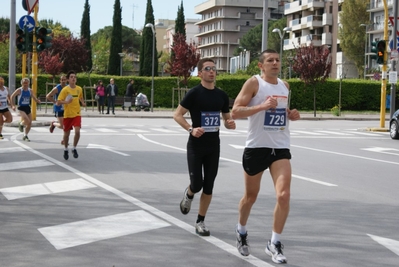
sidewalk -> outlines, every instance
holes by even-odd
[[[152,119],[169,118],[173,118],[174,110],[154,110],[153,112],[149,111],[124,111],[120,108],[115,109],[115,115],[99,114],[96,108],[89,107],[85,109],[82,107],[82,117],[97,118],[131,118]],[[326,112],[316,112],[316,118],[312,112],[301,112],[301,119],[304,120],[367,120],[380,121],[380,114],[351,113],[349,114],[345,113],[340,116],[334,116],[333,114]],[[42,108],[36,111],[36,119],[33,123],[32,127],[41,126],[50,126],[51,121],[55,120],[54,115],[51,107],[46,109],[42,107]],[[13,116],[13,122],[7,125],[9,126],[16,127],[18,126],[19,116],[16,112],[12,112]],[[389,121],[389,111],[385,116],[386,121]],[[185,117],[190,118],[189,113]]]

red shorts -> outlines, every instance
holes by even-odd
[[[78,117],[70,118],[64,118],[63,129],[64,131],[68,131],[72,130],[73,127],[77,127],[81,128],[81,116],[76,116]]]

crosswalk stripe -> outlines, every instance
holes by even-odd
[[[138,129],[125,129],[123,130],[135,133],[147,133],[150,131]]]
[[[50,166],[54,165],[54,164],[46,160],[33,160],[31,161],[12,162],[4,163],[0,163],[0,171],[5,171],[9,170],[22,169],[39,167]]]
[[[151,130],[167,133],[178,133],[178,131],[171,130],[160,128],[150,128]]]
[[[0,153],[6,153],[19,152],[26,151],[23,148],[19,147],[13,147],[9,148],[1,148]]]
[[[143,210],[134,211],[108,216],[58,225],[54,226],[39,228],[39,232],[58,250],[108,239],[132,234],[152,230],[170,226],[170,224],[158,218]]]
[[[324,133],[334,135],[346,136],[350,136],[354,134],[340,132],[336,131],[328,131],[322,130],[317,132]]]
[[[291,131],[291,133],[299,133],[311,135],[316,135],[320,136],[325,135],[327,134],[312,132],[304,131],[294,130],[296,131]]]
[[[81,190],[96,187],[96,186],[92,184],[81,178],[77,178],[79,179],[74,179],[62,181],[51,182],[39,184],[34,184],[30,185],[13,187],[5,188],[0,189],[0,192],[9,200],[13,200],[23,198],[52,194],[73,191]]]
[[[103,128],[93,128],[97,131],[107,133],[115,133],[119,131],[111,130],[113,129]]]
[[[381,134],[375,133],[362,132],[356,131],[345,131],[347,132],[360,135],[371,136],[381,136]]]

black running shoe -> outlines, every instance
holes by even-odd
[[[64,155],[63,156],[65,160],[68,160],[69,158],[69,154],[68,150],[64,150]]]
[[[78,158],[78,154],[76,149],[74,149],[72,150],[73,156],[74,158]]]

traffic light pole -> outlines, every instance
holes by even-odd
[[[393,4],[394,14],[394,24],[393,22],[394,29],[392,30],[393,50],[397,50],[397,39],[398,19],[397,21],[398,13],[398,2],[394,0]],[[395,107],[396,93],[395,83],[391,83],[390,105],[390,118],[392,117],[396,109]],[[392,59],[392,69],[396,74],[396,68],[397,58]]]
[[[37,35],[33,34],[33,42],[32,63],[32,88],[33,92],[37,97],[37,82],[38,64],[38,57],[36,47],[36,36]],[[35,101],[32,101],[32,120],[36,120],[36,112],[37,106]],[[35,6],[34,11],[34,17],[35,25],[37,21],[39,3],[38,2]],[[35,26],[36,29],[36,25]]]
[[[381,128],[385,128],[385,119],[386,99],[386,94],[387,74],[387,45],[385,45],[384,60],[383,59],[382,74],[381,97],[380,116],[380,126]],[[384,39],[387,44],[388,36],[388,9],[387,0],[383,0],[384,8]]]

